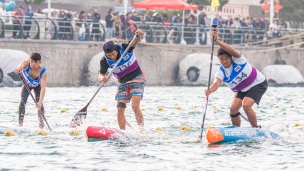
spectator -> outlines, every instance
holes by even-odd
[[[257,29],[258,27],[258,21],[256,17],[253,17],[252,24],[251,22],[253,29]]]
[[[21,23],[19,22],[23,22],[24,10],[22,6],[18,6],[15,10],[15,14],[14,15],[16,18],[13,19],[13,34],[12,38],[16,38],[17,34],[17,31],[21,30],[20,29],[20,25]]]
[[[179,16],[179,14],[175,15],[172,17],[172,23],[175,24],[179,24],[178,18]]]
[[[96,39],[94,40],[99,41],[100,35],[99,26],[100,28],[100,20],[101,18],[97,8],[94,8],[93,12],[94,12],[92,16],[92,20],[93,24],[92,25],[92,29],[93,39]]]
[[[57,13],[58,12],[54,11],[51,13],[51,19],[54,21],[55,25],[50,21],[52,20],[48,20],[47,23],[48,33],[49,33],[52,38],[55,32],[55,28],[59,28],[58,27],[58,25],[57,18],[58,20]],[[56,27],[55,26],[56,24]]]
[[[129,12],[127,15],[126,24],[126,35],[128,40],[131,40],[133,36],[133,34],[136,30],[136,28],[134,24],[134,21],[132,19],[132,13]]]
[[[42,12],[42,8],[40,7],[38,7],[37,12],[39,14],[45,14]]]
[[[65,29],[66,15],[64,9],[60,9],[60,13],[58,15],[58,20],[59,32],[58,37],[60,40],[64,40],[65,39],[64,35],[65,33]]]
[[[215,24],[219,26],[221,24],[220,21],[219,17],[220,19],[219,14],[216,14],[216,17],[212,20],[212,24]]]
[[[72,35],[71,31],[71,27],[72,27],[71,23],[73,19],[73,17],[71,9],[68,9],[68,13],[66,15],[65,30],[66,34],[65,35],[66,40],[69,40],[70,38],[71,33]]]
[[[121,24],[122,26],[119,16],[119,12],[118,11],[114,14],[115,18],[114,22],[115,24],[115,37],[119,39],[121,39]]]
[[[259,23],[261,23],[259,25],[261,30],[266,30],[266,28],[265,19],[263,18],[261,18]]]
[[[113,23],[114,21],[117,17],[113,15],[113,10],[111,9],[109,9],[108,13],[105,18],[106,26],[106,39],[108,39],[112,38],[113,32]]]
[[[122,13],[121,11],[120,17],[119,15],[119,19],[121,23],[122,37],[122,39],[126,39],[126,35],[125,31],[126,27],[126,18],[123,11]]]
[[[23,36],[26,38],[30,37],[29,35],[29,31],[31,28],[32,22],[32,18],[34,14],[33,10],[32,12],[32,8],[29,4],[27,11],[26,9],[25,16],[26,16],[25,19],[24,32],[25,30],[26,35]]]
[[[199,25],[205,26],[206,24],[205,19],[206,13],[205,12],[201,12],[201,14],[199,16]]]
[[[5,22],[6,16],[5,18],[6,14],[5,3],[2,3],[1,7],[0,8],[0,19],[3,21],[1,22]]]
[[[167,15],[165,14],[163,14],[163,17],[162,22],[167,30],[169,29],[169,20]]]
[[[88,19],[86,20],[92,20],[92,15],[93,17],[94,13],[91,9],[90,13],[88,13],[86,18]]]
[[[84,22],[86,18],[85,13],[84,11],[81,11],[78,17],[79,23],[78,21],[76,25],[79,27],[81,27],[83,22]]]
[[[229,27],[227,28],[231,27],[232,23],[233,25],[233,21],[231,17],[232,16],[228,16],[228,18],[226,22],[226,27]]]

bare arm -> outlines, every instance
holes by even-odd
[[[40,110],[42,106],[45,95],[46,89],[46,80],[47,74],[46,72],[42,75],[40,84],[41,88],[39,100],[37,103],[37,106],[36,107]]]
[[[212,84],[209,89],[205,90],[205,95],[208,96],[213,92],[215,92],[219,87],[222,81],[221,79],[217,78],[215,78]]]
[[[106,83],[109,79],[106,75],[99,72],[98,80],[104,83]]]
[[[134,42],[133,41],[132,47],[135,47],[140,40],[140,36],[144,34],[143,30],[139,29],[135,32],[135,35],[137,35]]]
[[[218,37],[216,28],[214,28],[212,32],[212,36],[215,42],[227,52],[232,56],[235,57],[241,57],[242,55],[241,53],[237,51],[229,45],[219,40]]]
[[[19,74],[21,70],[22,70],[28,67],[28,60],[25,60],[21,62],[14,71],[15,74]]]

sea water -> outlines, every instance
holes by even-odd
[[[139,136],[119,141],[108,141],[86,142],[84,132],[87,126],[91,125],[118,128],[116,112],[116,103],[115,98],[116,86],[109,87],[103,87],[89,106],[87,118],[80,131],[79,136],[70,136],[68,131],[49,132],[47,136],[39,136],[34,132],[30,134],[18,134],[11,137],[0,135],[0,170],[131,170],[208,170],[212,171],[225,170],[253,170],[300,170],[304,168],[304,133],[303,129],[304,119],[304,88],[296,87],[288,88],[284,87],[278,88],[270,87],[263,97],[259,106],[254,106],[258,119],[258,123],[263,127],[278,133],[285,138],[279,141],[259,140],[213,145],[208,145],[203,135],[203,142],[199,144],[194,143],[200,133],[205,104],[204,87],[146,87],[141,106],[145,121],[145,132]],[[96,91],[98,87],[91,87],[57,88],[47,88],[44,102],[46,119],[51,126],[58,125],[68,125],[73,117],[82,107],[86,105]],[[209,97],[205,126],[212,125],[230,125],[229,107],[234,94],[226,87],[221,87]],[[15,126],[18,124],[18,107],[20,99],[20,87],[13,88],[4,87],[0,89],[0,124]],[[38,129],[38,117],[33,100],[29,96],[26,108],[26,113],[23,126]],[[127,131],[134,135],[138,135],[138,127],[130,104],[127,105],[126,117],[132,128],[127,127]],[[188,126],[190,131],[179,130],[183,126]],[[242,119],[242,126],[249,126],[248,122]],[[157,127],[161,127],[163,131],[156,131]]]

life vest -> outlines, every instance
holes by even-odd
[[[226,72],[223,66],[220,67],[220,70],[223,72],[224,76],[223,82],[233,91],[236,92],[238,92],[244,89],[249,86],[254,82],[257,77],[257,73],[258,71],[254,68],[247,62],[244,64],[237,64],[232,61],[232,71],[230,77],[228,77]]]
[[[139,66],[139,65],[136,59],[135,54],[133,51],[132,53],[128,53],[124,56],[121,56],[121,59],[122,58],[120,62],[117,66],[113,71],[113,75],[118,79],[120,79],[126,75],[132,72],[138,68]],[[109,59],[106,55],[104,56],[107,62],[111,69],[112,68],[113,68],[115,64],[116,64],[118,60],[113,60]],[[123,48],[121,44],[117,44],[119,47],[120,53],[121,55],[123,54],[125,50]]]
[[[33,79],[29,76],[30,66],[30,62],[28,62],[28,66],[27,68],[22,70],[21,73],[22,78],[27,85],[27,86],[31,88],[35,88],[40,85],[42,75],[46,72],[46,68],[44,67],[43,67],[41,72],[40,73],[39,78],[35,80]]]

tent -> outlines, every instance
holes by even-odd
[[[103,56],[104,56],[104,52],[103,51],[97,54],[98,55],[93,56],[88,65],[88,73],[86,79],[88,85],[93,86],[99,86],[101,83],[98,79],[100,67],[100,61]],[[117,82],[117,80],[113,75],[108,82],[104,85],[110,86],[111,85],[115,85]]]
[[[182,39],[183,41],[184,27],[184,16],[185,10],[191,10],[196,11],[198,10],[198,6],[196,5],[191,5],[182,0],[169,0],[171,1],[165,0],[144,0],[146,1],[138,2],[134,3],[133,6],[135,8],[143,8],[149,10],[183,10],[182,30]]]
[[[187,55],[184,59],[182,59],[179,63],[178,79],[180,84],[186,86],[196,86],[207,85],[208,83],[209,76],[210,62],[210,54],[204,53],[195,53]],[[217,57],[213,56],[212,70],[211,73],[211,80],[213,80],[216,72],[219,68],[220,67],[220,63]]]
[[[0,49],[0,87],[6,86],[11,87],[20,86],[22,82],[19,78],[14,72],[14,69],[24,60],[25,60],[29,59],[29,55],[26,53],[22,51],[17,50],[5,49]]]
[[[196,5],[191,5],[182,0],[172,0],[168,1],[164,0],[144,0],[146,1],[138,2],[134,3],[133,6],[135,8],[143,8],[149,10],[191,10],[196,11],[198,10],[198,6]]]

